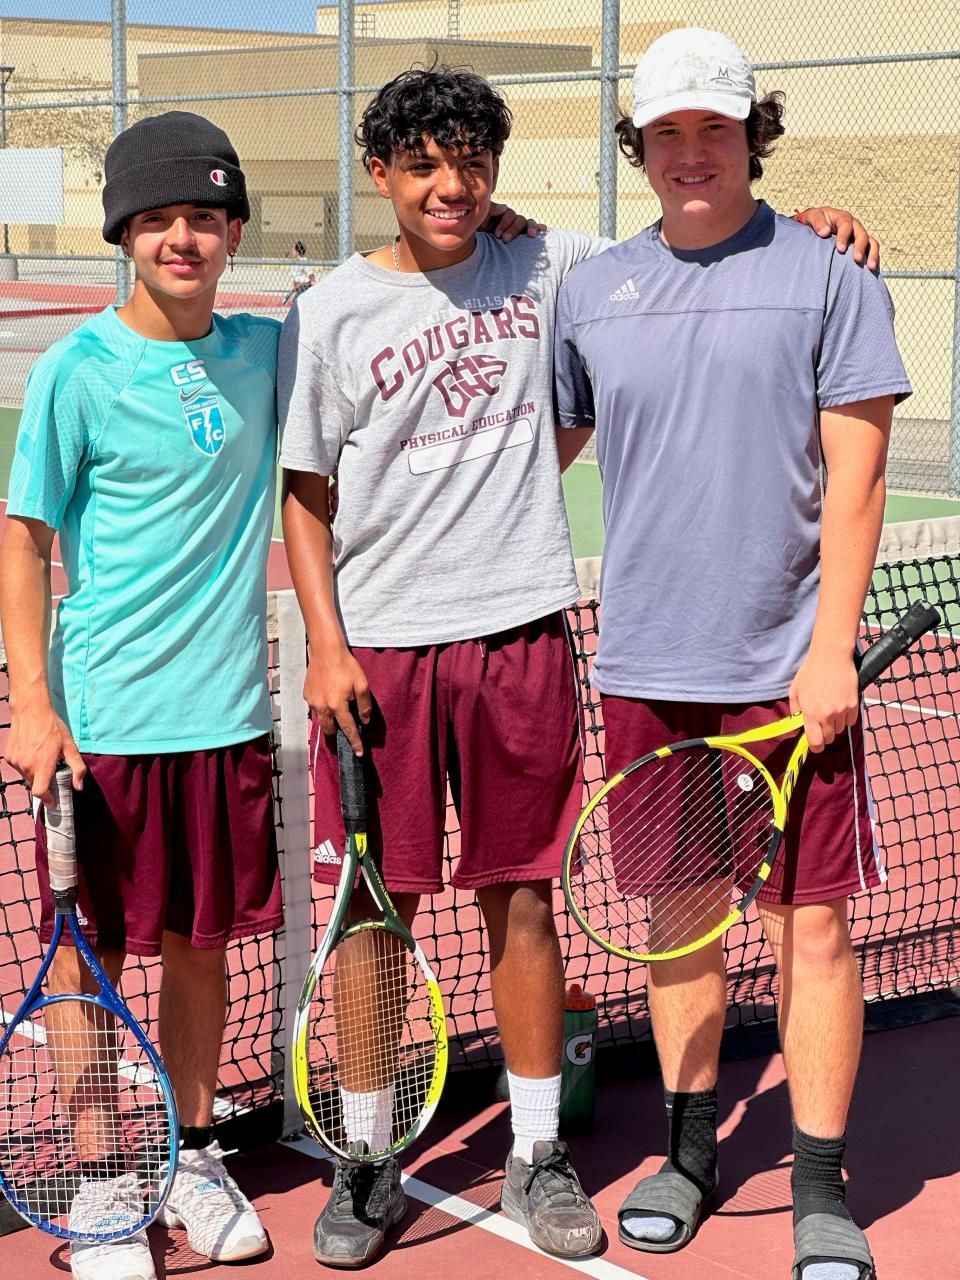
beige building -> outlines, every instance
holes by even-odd
[[[781,210],[827,201],[858,211],[881,236],[886,268],[952,272],[956,248],[960,101],[957,60],[915,60],[880,64],[762,70],[762,63],[934,51],[951,44],[942,6],[900,14],[885,0],[846,0],[830,9],[745,7],[733,0],[621,0],[621,102],[629,101],[629,69],[652,39],[673,26],[704,25],[726,30],[760,63],[760,89],[786,92],[788,130],[756,191]],[[127,33],[130,96],[223,95],[223,100],[179,102],[212,118],[229,130],[248,172],[254,212],[243,243],[247,256],[285,257],[294,238],[305,239],[311,259],[335,258],[337,241],[337,6],[318,6],[315,35],[130,25]],[[468,65],[489,76],[511,78],[587,72],[599,64],[600,0],[570,6],[557,0],[375,0],[356,7],[356,82],[373,88],[412,64]],[[595,230],[598,218],[599,84],[592,79],[559,83],[513,83],[503,87],[516,119],[501,169],[500,197],[552,224]],[[109,107],[7,113],[9,144],[66,146],[66,226],[10,228],[12,249],[22,252],[99,252],[101,157],[113,131]],[[8,87],[8,102],[105,94],[110,82],[110,34],[108,25],[0,18],[0,62],[18,68]],[[953,284],[942,282],[892,281],[901,335],[919,394],[908,404],[911,414],[941,419],[948,415]],[[656,217],[657,205],[642,175],[620,159],[618,174],[618,235],[631,235]],[[385,241],[392,221],[358,162],[355,166],[355,243],[362,249]],[[260,91],[286,94],[271,98],[231,98]]]
[[[5,114],[8,146],[64,146],[65,220],[64,227],[11,227],[11,246],[14,252],[99,254],[104,246],[98,230],[102,223],[102,158],[113,132],[112,107],[85,107],[68,109],[11,110]],[[112,85],[110,23],[13,18],[0,15],[0,64],[15,68],[6,86],[6,104],[19,107],[35,102],[108,98]],[[260,51],[296,42],[304,47],[331,48],[330,36],[240,30],[129,24],[127,42],[128,95],[136,98],[145,92],[138,76],[142,57],[177,50]],[[187,87],[181,83],[172,92],[182,94]]]
[[[336,258],[338,239],[338,94],[299,91],[334,86],[337,75],[337,48],[295,45],[274,49],[142,55],[138,75],[145,97],[182,93],[184,84],[203,84],[205,93],[229,93],[242,83],[268,92],[281,90],[298,96],[182,105],[211,116],[227,130],[243,160],[252,199],[252,218],[245,232],[244,251],[252,256],[285,256],[294,238],[304,239],[311,258]],[[374,86],[384,83],[406,67],[442,62],[466,63],[485,75],[506,66],[506,74],[553,73],[585,70],[591,66],[590,46],[529,44],[517,42],[424,41],[413,39],[357,40],[355,64],[357,84]],[[377,197],[356,153],[355,169],[354,243],[361,250],[382,244],[389,234],[393,216],[388,204]],[[369,95],[358,95],[358,112]]]

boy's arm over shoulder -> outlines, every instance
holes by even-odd
[[[897,404],[911,394],[911,387],[897,344],[894,325],[894,306],[885,282],[851,257],[830,251],[827,262],[828,273],[821,343],[817,364],[818,403],[821,409],[851,404],[881,396],[893,395]]]

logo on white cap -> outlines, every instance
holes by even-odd
[[[210,174],[211,181],[218,186],[223,187],[228,186],[228,177],[225,171],[221,169],[213,169]]]
[[[666,33],[651,44],[637,65],[633,79],[633,125],[640,127],[672,112],[687,110],[704,110],[745,121],[756,98],[756,84],[753,70],[743,51],[726,35],[700,28],[685,28]]]

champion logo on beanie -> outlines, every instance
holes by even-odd
[[[248,222],[250,215],[245,180],[236,152],[225,132],[206,118],[189,112],[173,111],[138,121],[115,138],[107,150],[104,166],[106,180],[102,194],[105,215],[103,235],[107,243],[119,244],[127,221],[136,214],[170,205],[193,204],[227,208],[228,215]]]

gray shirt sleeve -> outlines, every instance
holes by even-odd
[[[580,357],[576,342],[576,332],[572,316],[571,291],[564,283],[559,290],[554,349],[555,403],[557,421],[562,427],[575,428],[595,426],[595,410],[592,385]]]
[[[884,281],[855,262],[850,255],[832,253],[821,344],[817,364],[817,391],[819,408],[828,409],[884,395],[894,395],[898,403],[911,394],[911,386],[897,347],[894,329],[894,307]]]
[[[287,469],[307,471],[329,476],[337,470],[340,455],[354,421],[354,407],[318,353],[301,340],[299,310],[295,307],[284,323],[280,340],[277,381],[278,409],[281,434],[280,464]]]

